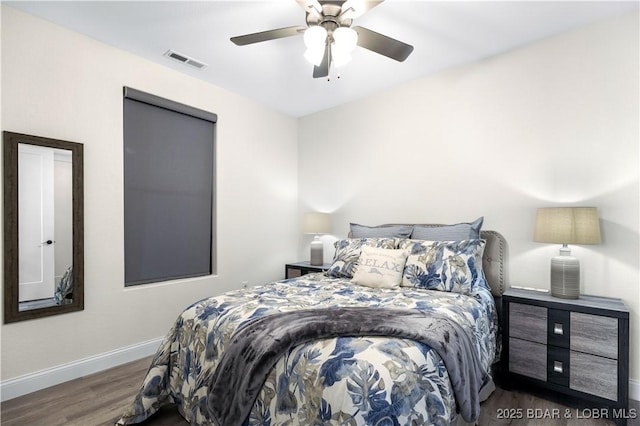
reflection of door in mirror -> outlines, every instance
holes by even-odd
[[[4,261],[3,301],[4,323],[10,323],[84,310],[84,261],[83,238],[84,234],[83,183],[83,145],[79,143],[4,131],[3,136],[3,151]]]
[[[71,151],[20,143],[18,147],[19,217],[19,292],[20,310],[60,303],[70,302],[72,296],[63,291],[60,285],[65,273],[72,265],[72,168]]]

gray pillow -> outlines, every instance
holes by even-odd
[[[434,226],[414,225],[410,239],[434,241],[456,241],[480,238],[480,232],[483,222],[483,217],[481,217],[470,223],[461,223],[448,225]]]
[[[350,223],[351,238],[409,238],[413,229],[413,225],[391,225],[369,226],[361,225],[353,223]]]

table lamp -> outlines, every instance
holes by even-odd
[[[541,208],[537,210],[534,241],[548,243],[562,244],[559,255],[552,258],[550,280],[552,296],[570,299],[577,299],[580,294],[580,269],[579,260],[571,255],[571,251],[568,244],[597,244],[601,243],[601,238],[597,208],[593,207],[553,207],[551,208]]]
[[[324,264],[323,257],[323,244],[320,238],[320,234],[328,234],[331,230],[330,214],[326,213],[314,212],[304,213],[303,222],[303,232],[306,234],[315,234],[314,240],[311,242],[310,249],[310,264],[316,266]]]

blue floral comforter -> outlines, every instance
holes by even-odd
[[[493,297],[488,289],[481,288],[472,296],[448,292],[407,288],[381,289],[358,286],[345,279],[328,278],[320,273],[244,290],[234,291],[195,303],[181,314],[156,353],[140,391],[118,424],[133,424],[143,421],[165,404],[174,403],[185,418],[193,424],[218,426],[210,419],[207,409],[208,386],[222,354],[234,331],[255,317],[298,309],[373,306],[414,309],[442,314],[456,321],[467,331],[487,372],[496,358],[497,318]],[[245,424],[252,425],[303,425],[328,424],[343,425],[386,424],[390,425],[421,424],[448,425],[457,417],[456,403],[447,370],[437,353],[426,345],[411,340],[388,337],[337,337],[300,344],[279,360],[264,384]]]

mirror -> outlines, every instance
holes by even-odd
[[[83,144],[9,132],[3,132],[4,178],[4,322],[7,323],[82,310],[84,306],[83,221]]]

